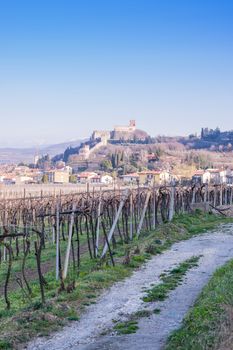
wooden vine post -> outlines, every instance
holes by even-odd
[[[130,240],[134,239],[133,238],[133,199],[132,184],[131,186],[130,201]]]
[[[218,187],[214,186],[214,202],[213,206],[216,207],[217,203],[217,188]]]
[[[74,203],[73,206],[70,221],[69,230],[68,241],[66,253],[64,265],[63,274],[63,280],[65,280],[67,276],[69,263],[69,260],[71,248],[71,244],[73,232],[74,220],[75,213],[74,213],[76,208]]]
[[[175,201],[175,186],[172,186],[171,189],[170,194],[169,209],[169,216],[168,220],[171,221],[172,221],[173,217],[174,217]]]
[[[96,257],[98,256],[99,244],[100,227],[101,218],[100,214],[101,216],[101,212],[102,196],[102,188],[100,188],[100,191],[99,200],[97,214],[97,219],[96,236],[95,249]]]
[[[137,230],[137,237],[139,237],[141,231],[145,216],[146,212],[149,202],[151,196],[151,192],[149,189],[148,191],[144,205],[140,220]]]
[[[59,212],[60,208],[58,197],[57,199],[56,206],[56,280],[59,280],[59,270],[60,246],[60,216]]]
[[[118,221],[122,211],[124,205],[127,198],[128,198],[128,194],[129,190],[127,189],[123,194],[123,196],[120,203],[117,213],[110,231],[107,238],[107,242],[105,242],[105,243],[101,257],[102,258],[106,255],[108,248],[108,242],[110,245],[111,240],[113,235]]]
[[[223,204],[223,187],[224,186],[220,185],[220,206],[224,205]]]
[[[155,230],[156,226],[156,195],[155,186],[155,182],[153,185],[153,206],[152,221],[153,219],[152,226],[153,230]]]

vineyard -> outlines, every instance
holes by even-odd
[[[233,204],[233,190],[231,186],[196,186],[188,188],[171,186],[171,187],[132,188],[118,190],[47,196],[17,198],[13,199],[2,199],[0,205],[0,287],[3,296],[0,307],[10,310],[12,306],[11,297],[12,291],[20,290],[21,301],[22,305],[30,304],[34,297],[33,288],[35,284],[39,286],[41,303],[45,304],[48,285],[45,274],[50,273],[59,291],[70,292],[74,289],[80,275],[84,256],[92,261],[95,266],[106,264],[115,266],[118,262],[114,255],[115,248],[119,245],[124,246],[133,240],[137,240],[141,234],[145,235],[155,229],[157,225],[172,220],[175,214],[192,212],[198,204],[203,203],[219,211],[220,215],[225,215],[223,210],[218,210],[219,206]]]

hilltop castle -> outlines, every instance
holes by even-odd
[[[102,131],[95,130],[92,135],[91,139],[94,140],[101,139],[102,141],[115,140],[128,140],[133,139],[135,131],[136,131],[136,121],[134,120],[130,120],[130,122],[128,126],[115,126],[113,130],[111,131],[102,130]]]
[[[100,147],[105,146],[112,141],[122,141],[140,140],[145,140],[148,135],[147,133],[141,130],[136,130],[136,121],[131,119],[128,126],[115,126],[112,131],[102,130],[94,130],[91,137],[89,141],[82,145],[82,146],[79,150],[79,156],[83,159],[89,159],[90,155],[99,149]]]

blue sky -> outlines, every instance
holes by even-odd
[[[129,119],[136,119],[138,126],[153,135],[163,134],[178,135],[199,131],[202,126],[219,127],[223,129],[232,129],[233,93],[233,1],[229,0],[58,0],[0,0],[0,109],[1,131],[0,146],[27,146],[66,141],[89,136],[93,129],[111,129],[114,124],[127,124]]]

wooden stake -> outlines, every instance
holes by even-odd
[[[172,221],[174,214],[175,198],[175,188],[173,185],[171,188],[170,198],[169,207],[169,221]]]
[[[108,243],[110,243],[113,235],[119,218],[126,200],[127,199],[129,190],[127,189],[123,195],[123,196],[120,203],[117,213],[110,231],[108,235],[107,243],[106,241],[105,243],[101,257],[102,258],[106,255],[108,248]]]
[[[97,215],[98,215],[97,219],[96,236],[96,241],[95,245],[96,245],[95,249],[96,253],[96,256],[98,256],[99,242],[100,226],[101,218],[100,216],[101,212],[102,196],[102,190],[100,187],[100,198],[98,208]]]
[[[133,238],[133,198],[132,185],[131,187],[130,202],[130,240],[134,239]]]
[[[68,241],[65,260],[64,264],[63,277],[64,281],[65,280],[67,276],[69,261],[70,254],[71,248],[71,244],[73,232],[74,218],[75,205],[73,204],[72,212],[70,221],[69,230]]]
[[[139,237],[142,227],[146,212],[150,198],[151,195],[151,191],[148,191],[144,205],[142,213],[139,224],[137,230],[137,237]]]
[[[57,198],[56,209],[56,280],[60,279],[59,278],[59,263],[60,245],[60,217],[59,212],[60,208],[59,201]]]

